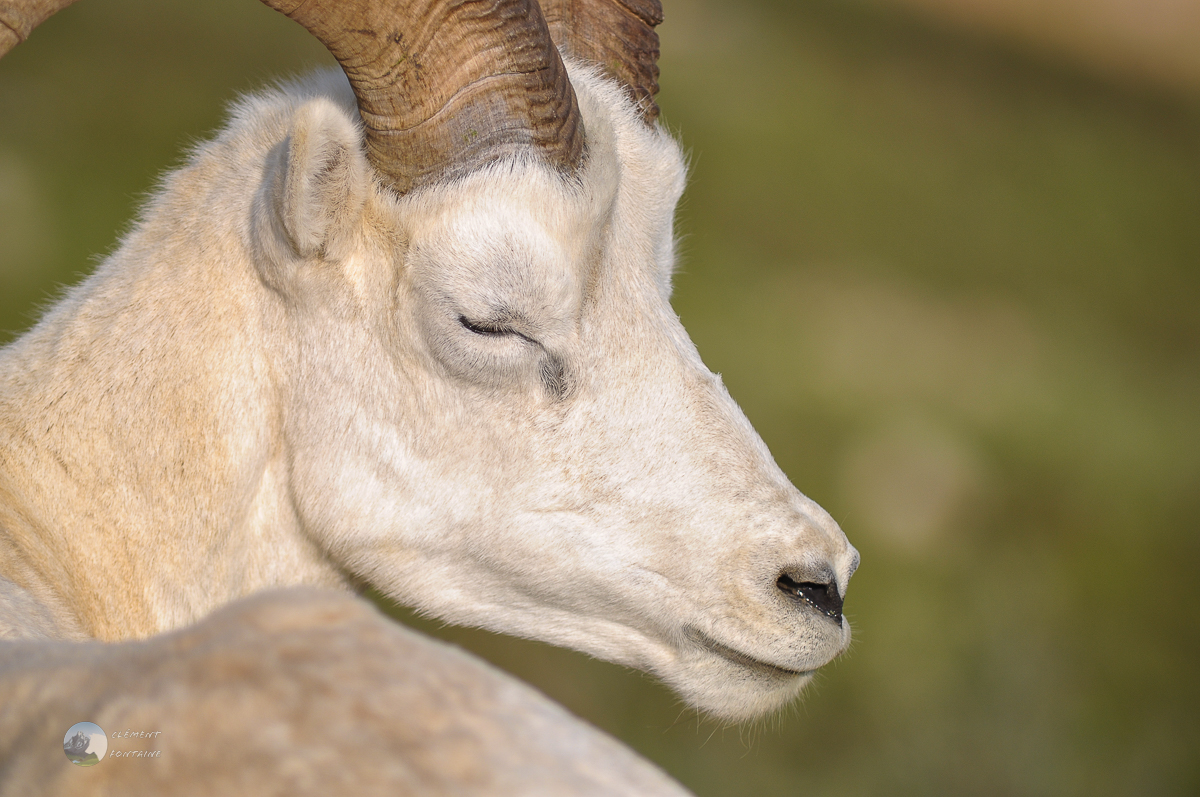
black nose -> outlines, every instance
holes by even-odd
[[[843,597],[839,594],[836,584],[831,582],[827,583],[804,582],[796,581],[786,573],[779,576],[777,583],[777,587],[792,599],[808,604],[826,616],[831,618],[840,623],[842,617]]]

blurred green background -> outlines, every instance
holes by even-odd
[[[845,604],[857,638],[851,652],[822,672],[801,703],[751,727],[725,726],[697,717],[651,678],[548,646],[405,619],[481,653],[658,762],[698,794],[915,795],[1200,795],[1200,100],[1191,88],[1098,70],[1014,40],[959,29],[896,7],[844,0],[666,0],[660,101],[665,121],[691,153],[692,179],[678,218],[683,250],[674,303],[709,365],[722,376],[795,484],[833,513],[864,557]],[[113,247],[158,176],[217,125],[235,93],[329,60],[298,26],[249,0],[190,2],[85,0],[49,21],[0,63],[0,324],[7,340],[32,323],[38,309]]]

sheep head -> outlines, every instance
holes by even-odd
[[[830,516],[791,485],[719,380],[706,368],[670,305],[674,212],[686,175],[679,147],[654,121],[657,4],[632,0],[596,10],[581,3],[549,2],[550,28],[534,2],[396,4],[376,20],[368,0],[340,3],[266,1],[309,27],[329,46],[351,79],[326,75],[245,101],[226,131],[171,180],[115,260],[143,258],[158,230],[212,227],[211,270],[245,272],[243,304],[261,320],[264,372],[279,432],[266,442],[285,464],[272,488],[296,530],[341,569],[431,616],[558,644],[657,674],[697,707],[729,719],[752,718],[789,700],[850,642],[841,602],[859,557]],[[637,46],[594,42],[582,33],[610,25]],[[586,59],[615,51],[632,53],[598,67]]]
[[[672,216],[685,179],[680,150],[663,131],[646,126],[618,88],[573,63],[570,67],[587,136],[588,157],[569,178],[535,158],[497,162],[459,178],[397,196],[374,182],[349,125],[318,100],[296,110],[287,154],[259,201],[263,279],[285,296],[295,363],[287,432],[302,523],[341,564],[397,600],[441,619],[544,640],[656,673],[697,706],[732,719],[753,716],[793,697],[815,669],[843,651],[851,635],[839,607],[858,557],[832,519],[789,483],[718,379],[706,369],[668,302],[674,251]]]

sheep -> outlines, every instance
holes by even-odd
[[[148,668],[190,632],[233,640],[249,595],[292,586],[354,591],[364,583],[430,616],[554,643],[656,674],[696,708],[728,720],[752,719],[789,701],[850,642],[841,604],[859,556],[831,517],[791,485],[728,393],[703,363],[670,306],[674,208],[684,186],[679,146],[655,121],[658,3],[500,0],[486,7],[435,0],[394,3],[263,0],[315,33],[345,70],[285,85],[239,102],[226,128],[168,177],[119,249],[0,356],[0,631],[17,694],[37,693],[36,671],[20,661],[109,659],[87,640],[112,641]],[[9,47],[64,1],[0,4]]]
[[[336,592],[300,588],[269,591],[230,604],[195,625],[141,642],[120,643],[27,641],[0,643],[0,677],[0,796],[115,794],[324,795],[446,794],[451,795],[637,795],[679,797],[688,793],[653,766],[523,684],[463,652],[389,622],[364,602]],[[107,756],[95,768],[76,768],[57,750],[65,731],[83,718],[97,723],[109,736]]]

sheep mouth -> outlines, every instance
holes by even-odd
[[[747,654],[716,641],[696,628],[688,627],[685,631],[685,636],[692,642],[726,660],[748,670],[777,679],[791,679],[812,674],[813,670],[803,670],[791,669],[757,659]]]

